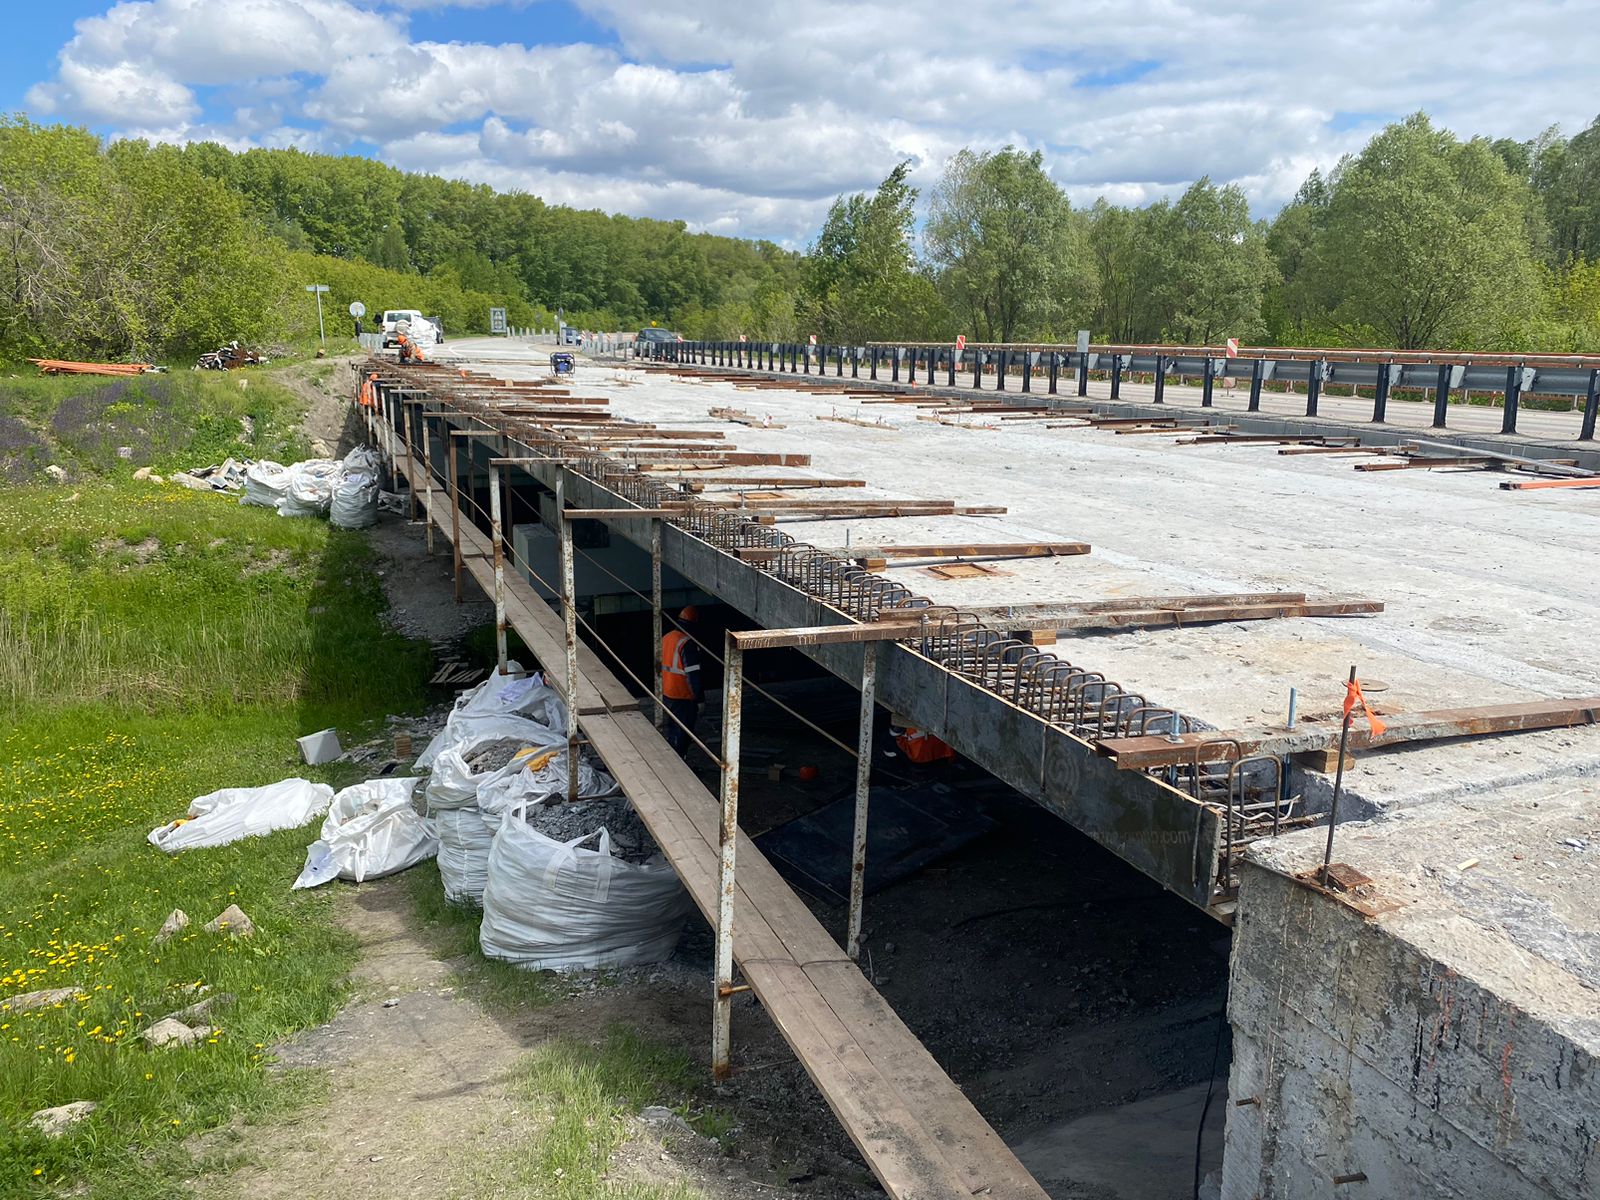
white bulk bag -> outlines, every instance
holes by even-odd
[[[337,461],[325,459],[313,459],[297,463],[288,468],[288,485],[277,506],[279,515],[291,517],[320,515],[327,512],[331,503],[333,489],[340,467]]]
[[[520,810],[508,815],[495,835],[489,857],[479,944],[485,956],[533,969],[586,969],[646,964],[665,960],[676,947],[691,900],[671,867],[661,860],[639,866],[611,857],[606,829],[565,844],[551,839],[527,824]],[[597,841],[598,850],[583,848],[588,841]]]
[[[271,785],[248,788],[224,788],[192,800],[185,818],[154,829],[148,836],[149,843],[171,854],[188,849],[225,845],[239,839],[303,825],[327,812],[334,793],[330,786],[292,777]]]
[[[566,798],[568,779],[565,740],[560,743],[560,752],[535,770],[530,765],[538,759],[515,759],[499,771],[479,779],[476,795],[477,803],[492,824],[504,814],[524,804],[548,797]],[[614,779],[607,773],[588,764],[579,754],[579,799],[593,799],[616,794],[619,789]]]
[[[416,769],[427,770],[443,751],[496,738],[518,738],[530,745],[564,745],[567,717],[567,707],[537,672],[522,676],[520,665],[510,662],[510,675],[502,676],[494,671],[483,683],[459,697],[442,730],[435,735],[416,762]]]
[[[339,528],[352,529],[366,528],[377,523],[379,512],[379,488],[376,475],[361,471],[346,470],[334,486],[329,509],[330,523]]]
[[[246,469],[241,504],[275,508],[285,495],[289,481],[289,469],[276,462],[265,460],[251,464]]]
[[[358,882],[395,873],[435,855],[440,847],[432,821],[419,815],[412,805],[412,793],[420,779],[375,779],[346,788],[334,796],[319,839],[308,847],[306,864],[293,886],[298,889],[319,886],[337,877]]]
[[[488,859],[495,832],[475,806],[440,811],[434,817],[439,842],[438,867],[446,897],[453,902],[468,902],[481,906],[487,878]]]

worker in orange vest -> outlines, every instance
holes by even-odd
[[[936,736],[912,726],[907,725],[896,730],[895,740],[898,747],[912,762],[925,765],[954,759],[956,755],[952,748]]]
[[[670,746],[682,757],[687,757],[690,740],[704,697],[700,649],[690,633],[699,617],[698,611],[693,605],[680,610],[676,628],[665,634],[661,644],[662,686],[664,704],[671,717],[666,723],[665,736]]]

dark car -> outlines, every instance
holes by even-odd
[[[680,340],[678,335],[674,332],[659,328],[652,327],[639,330],[636,340],[636,353],[640,355],[648,354],[652,345],[671,343]]]

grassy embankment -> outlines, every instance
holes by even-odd
[[[317,773],[298,764],[293,738],[328,724],[355,730],[420,701],[427,654],[380,626],[381,598],[363,537],[173,486],[133,481],[133,470],[205,465],[231,454],[290,459],[301,456],[294,399],[258,375],[247,390],[232,381],[183,375],[123,381],[0,381],[0,693],[0,1194],[44,1194],[82,1184],[92,1196],[160,1195],[174,1176],[192,1170],[181,1137],[282,1099],[303,1081],[267,1082],[264,1049],[292,1030],[327,1019],[339,1005],[355,942],[330,917],[334,894],[288,891],[304,856],[304,831],[171,858],[144,843],[145,834],[209,789]],[[192,1049],[147,1051],[137,1031],[188,1001],[178,989],[197,982],[238,997],[215,1018],[221,1032]],[[26,1127],[34,1109],[92,1099],[100,1108],[68,1137],[50,1141]],[[257,921],[257,937],[231,941],[198,928],[232,902]],[[28,1012],[11,1012],[4,1000],[28,991],[69,987],[72,999]],[[162,946],[152,936],[171,909],[184,908],[195,924]],[[66,470],[65,481],[37,483],[49,463]]]
[[[255,372],[247,389],[231,378],[185,375],[128,381],[0,379],[0,386],[0,846],[0,1196],[84,1195],[128,1200],[194,1194],[185,1182],[225,1164],[194,1160],[186,1136],[316,1095],[317,1076],[267,1070],[270,1047],[288,1033],[329,1019],[341,1003],[357,943],[333,917],[341,891],[290,892],[309,835],[304,829],[170,858],[146,844],[144,835],[207,790],[299,775],[348,782],[299,763],[293,738],[329,724],[353,733],[422,701],[427,652],[385,630],[365,537],[177,487],[132,480],[140,465],[163,473],[245,455],[291,461],[303,456],[294,397]],[[526,1096],[549,1114],[548,1130],[501,1165],[517,1178],[555,1180],[561,1196],[663,1194],[662,1189],[617,1188],[603,1179],[624,1110],[692,1092],[688,1059],[620,1032],[598,1050],[559,1042],[539,1049],[527,1065]],[[181,989],[198,983],[238,998],[212,1018],[221,1030],[194,1048],[151,1051],[137,1031],[191,1000]],[[431,863],[409,880],[419,917],[451,952],[475,949],[476,917],[443,904]],[[553,993],[538,978],[482,961],[471,973],[486,1001],[505,1004],[547,1003]],[[53,1141],[27,1127],[32,1111],[81,1099],[100,1107],[67,1136]],[[198,928],[232,902],[257,922],[257,937],[233,941]],[[28,991],[71,987],[71,999],[23,1013],[6,1001]],[[194,923],[179,937],[157,945],[153,935],[172,908],[184,908]],[[715,1133],[721,1118],[705,1113],[696,1122]],[[64,468],[65,480],[49,483],[48,464]]]

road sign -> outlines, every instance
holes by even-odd
[[[503,334],[507,332],[506,308],[501,307],[490,307],[489,314],[491,334]]]
[[[966,344],[966,338],[964,334],[958,335],[955,341],[955,348],[957,352],[964,351]]]
[[[354,318],[359,319],[365,316],[367,311],[366,307],[363,302],[355,301],[350,304],[348,310],[350,315]]]
[[[304,291],[315,294],[319,323],[319,341],[325,350],[326,342],[325,328],[323,316],[322,295],[330,290],[328,285],[305,285]]]
[[[1079,330],[1077,337],[1077,342],[1076,346],[1077,352],[1080,356],[1086,356],[1088,351],[1090,342],[1090,332],[1086,330]]]
[[[740,343],[745,343],[747,340],[747,336],[744,334],[740,334],[739,339]]]
[[[814,346],[818,344],[818,339],[817,335],[813,333],[814,334],[809,335],[809,344]]]
[[[1239,340],[1236,338],[1227,338],[1225,345],[1225,353],[1226,357],[1231,359],[1238,357],[1239,347]]]

